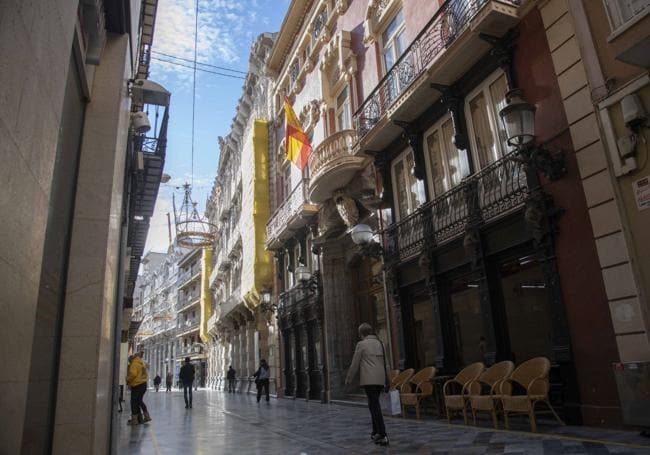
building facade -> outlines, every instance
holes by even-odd
[[[4,164],[0,176],[6,191],[0,203],[3,212],[13,213],[0,241],[0,313],[1,361],[14,366],[2,375],[0,453],[108,453],[115,445],[120,356],[128,344],[135,280],[164,163],[169,92],[147,80],[157,1],[106,0],[26,3],[9,1],[0,5],[0,79],[0,150]],[[161,121],[150,132],[143,132],[142,125],[131,127],[130,116],[141,118],[146,109],[159,110]]]
[[[648,425],[644,410],[650,404],[642,391],[625,385],[637,381],[638,374],[647,369],[650,358],[650,310],[648,297],[650,282],[650,262],[646,259],[648,252],[648,224],[650,217],[647,201],[649,177],[647,138],[650,80],[648,73],[650,49],[650,5],[646,2],[628,2],[607,0],[603,2],[556,2],[543,17],[547,33],[555,30],[558,38],[551,47],[559,83],[570,126],[572,138],[577,150],[578,168],[592,226],[591,235],[597,246],[598,258],[614,331],[619,360],[623,363],[615,369],[625,424]]]
[[[325,401],[345,397],[343,381],[354,350],[357,326],[364,321],[373,322],[381,339],[390,347],[388,315],[382,282],[382,266],[379,257],[364,257],[352,242],[346,231],[360,223],[376,224],[376,214],[375,177],[371,157],[358,149],[358,133],[353,127],[352,116],[359,103],[361,79],[372,73],[374,55],[364,42],[363,25],[369,6],[367,1],[293,1],[266,66],[274,78],[272,104],[274,145],[269,158],[271,169],[271,194],[274,210],[267,227],[267,248],[274,251],[276,272],[275,289],[283,362],[280,379],[285,396]],[[285,158],[283,102],[286,96],[291,102],[313,147],[307,168],[302,172]]]
[[[647,10],[627,10],[623,2],[607,1],[592,9],[579,2],[486,0],[434,2],[360,1],[293,1],[266,65],[274,81],[271,95],[272,139],[269,156],[272,215],[267,227],[266,247],[275,254],[274,299],[280,331],[282,367],[278,380],[285,395],[298,398],[330,400],[344,397],[343,380],[355,346],[357,325],[364,320],[375,325],[395,368],[436,366],[441,374],[454,374],[470,362],[523,361],[542,354],[551,360],[552,401],[568,422],[617,426],[621,421],[621,408],[612,363],[646,360],[647,310],[644,305],[646,264],[639,255],[644,249],[644,208],[643,113],[627,126],[619,101],[634,92],[644,104],[647,72],[644,68]],[[313,146],[307,170],[301,171],[285,159],[283,98],[291,101]],[[534,132],[510,137],[501,116],[519,102],[533,112]],[[359,225],[368,225],[373,240],[356,246],[349,235]],[[615,151],[607,157],[605,145],[623,137],[622,147],[637,144],[633,152]],[[591,100],[599,90],[610,96]]]
[[[207,217],[217,227],[212,267],[208,282],[212,294],[211,315],[207,321],[205,338],[210,366],[208,383],[214,387],[223,387],[225,375],[231,364],[237,372],[239,392],[251,390],[251,378],[261,358],[266,358],[274,373],[280,363],[274,343],[274,325],[269,312],[262,310],[260,297],[263,291],[272,287],[272,270],[271,255],[264,249],[266,223],[269,215],[268,176],[268,101],[269,81],[263,72],[264,64],[275,37],[271,34],[261,34],[254,43],[249,58],[249,68],[230,133],[220,140],[220,154],[216,180],[207,208]]]
[[[195,368],[195,386],[205,387],[207,370],[205,348],[200,337],[201,309],[201,279],[203,272],[203,249],[193,249],[185,252],[178,262],[178,274],[176,278],[177,301],[175,306],[176,312],[176,350],[175,367],[174,374],[176,379],[185,359],[189,357]]]
[[[138,277],[136,291],[139,295],[137,305],[134,301],[134,320],[142,321],[134,341],[138,350],[144,350],[144,359],[149,369],[149,384],[153,386],[153,378],[157,375],[164,379],[167,373],[177,376],[179,368],[176,355],[180,352],[176,334],[184,328],[178,320],[177,310],[179,306],[179,264],[187,249],[171,246],[167,253],[160,253],[150,252],[142,259],[143,269],[143,274]]]

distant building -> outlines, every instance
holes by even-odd
[[[272,288],[272,257],[265,249],[265,231],[270,212],[268,186],[268,158],[269,142],[268,109],[269,78],[264,74],[264,64],[274,40],[274,35],[266,33],[259,36],[253,44],[249,59],[249,68],[230,133],[220,140],[220,155],[216,179],[206,212],[211,222],[217,227],[212,270],[208,284],[213,294],[212,315],[207,323],[207,347],[209,362],[209,385],[222,388],[229,364],[234,366],[238,376],[239,391],[248,391],[252,383],[251,378],[261,358],[266,358],[274,373],[279,366],[276,338],[268,329],[274,324],[270,314],[261,308],[260,296],[263,290]]]

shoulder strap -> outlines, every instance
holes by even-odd
[[[379,342],[381,346],[382,350],[383,363],[385,375],[385,384],[387,387],[390,386],[390,382],[388,377],[388,373],[386,367],[386,362],[385,349],[382,341],[377,337],[377,339]]]

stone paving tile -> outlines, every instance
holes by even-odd
[[[127,427],[128,412],[127,408],[121,419],[118,453],[122,455],[139,454],[148,455],[175,454],[287,454],[294,455],[339,454],[453,454],[482,455],[506,453],[511,455],[596,454],[650,454],[650,440],[638,445],[636,434],[629,432],[604,431],[580,427],[563,427],[562,431],[567,437],[545,434],[534,434],[515,431],[510,432],[460,425],[450,425],[442,421],[387,418],[386,422],[391,441],[390,447],[384,448],[372,444],[369,438],[370,420],[367,408],[327,405],[299,400],[273,400],[269,403],[256,404],[253,395],[237,395],[200,389],[194,396],[194,409],[185,410],[181,392],[149,392],[144,396],[154,421],[146,425]],[[601,442],[599,436],[604,436],[608,440]]]

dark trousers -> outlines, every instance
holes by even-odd
[[[140,415],[140,411],[146,414],[147,408],[143,401],[143,397],[146,392],[147,388],[147,384],[143,383],[138,385],[131,388],[131,415]]]
[[[362,387],[364,387],[368,400],[368,405],[372,420],[372,434],[378,434],[385,437],[386,433],[383,417],[381,410],[379,399],[380,394],[384,387],[383,385],[367,385]]]
[[[172,387],[172,383],[166,383],[166,392],[170,392]]]
[[[265,389],[265,394],[267,403],[269,400],[269,379],[259,379],[261,380],[256,380],[257,392],[257,402],[259,402],[261,398],[263,389]]]
[[[184,398],[186,406],[188,405],[192,406],[192,388],[193,382],[189,382],[185,383],[184,381],[183,386]],[[188,399],[188,393],[189,395],[189,402]]]
[[[235,379],[228,379],[228,392],[233,392],[233,394],[236,390],[235,383]]]

